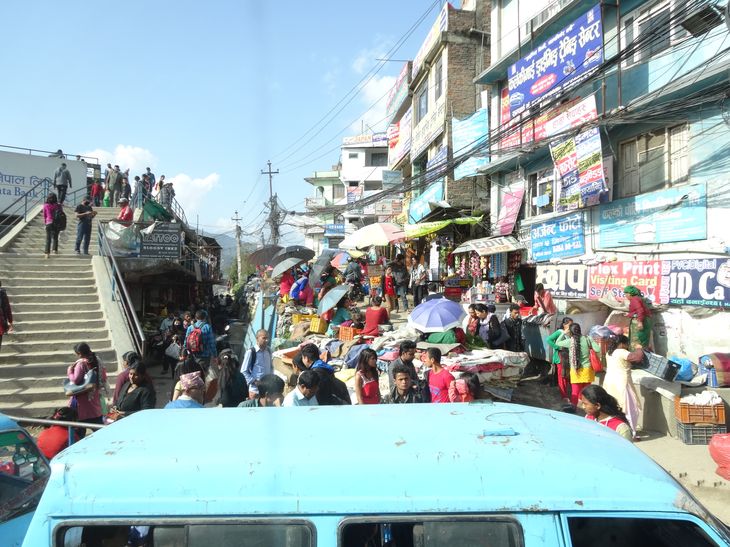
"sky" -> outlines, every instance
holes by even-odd
[[[3,0],[0,4],[0,20],[4,21],[0,63],[2,68],[0,145],[87,155],[140,175],[148,165],[156,175],[171,179],[189,222],[210,233],[233,235],[235,210],[240,217],[245,240],[259,240],[264,217],[263,204],[268,198],[267,160],[279,174],[274,176],[274,191],[288,210],[304,211],[304,198],[313,195],[313,187],[303,180],[315,171],[328,170],[338,162],[342,137],[361,133],[362,127],[385,131],[385,98],[404,62],[377,62],[377,58],[413,59],[435,19],[444,0],[283,1],[223,0],[126,0],[120,3],[73,0]],[[302,241],[292,228],[283,227],[286,243]],[[382,66],[374,76],[370,70]]]

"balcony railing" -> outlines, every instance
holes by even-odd
[[[312,209],[323,208],[330,204],[328,200],[321,196],[319,197],[309,198],[305,198],[305,208]]]

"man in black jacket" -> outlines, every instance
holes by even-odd
[[[522,336],[522,320],[520,314],[520,307],[516,304],[511,304],[509,308],[509,315],[502,323],[506,330],[509,338],[505,343],[505,349],[509,351],[516,352],[523,351]]]
[[[351,400],[349,392],[345,383],[341,380],[335,377],[333,368],[329,365],[320,359],[319,348],[313,344],[308,344],[301,348],[301,362],[302,366],[315,372],[319,377],[320,381],[317,393],[317,398],[320,405],[347,405],[351,404]],[[296,361],[294,364],[301,368]]]

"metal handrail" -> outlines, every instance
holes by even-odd
[[[68,446],[70,446],[74,443],[76,436],[73,429],[87,429],[97,430],[106,427],[108,424],[100,424],[81,422],[73,422],[48,419],[24,418],[5,415],[10,419],[21,425],[27,424],[32,425],[57,426],[62,426],[67,428],[68,438]]]
[[[95,157],[76,154],[63,153],[63,156],[58,156],[56,155],[58,151],[51,151],[28,148],[24,147],[20,147],[8,145],[4,145],[0,144],[0,148],[6,149],[17,150],[21,150],[28,153],[29,155],[33,155],[34,152],[46,155],[49,157],[54,157],[69,159],[77,156],[81,158],[93,159],[97,165],[99,159]]]
[[[0,212],[0,238],[4,236],[15,226],[21,222],[26,222],[28,219],[28,213],[34,207],[43,203],[47,196],[51,182],[51,178],[38,179],[36,184],[21,195],[13,202]]]
[[[174,196],[170,200],[169,207],[172,213],[178,218],[186,225],[189,225],[183,208]],[[161,201],[161,190],[154,196],[147,197],[151,199],[162,205],[167,209],[166,204]]]
[[[106,237],[105,229],[107,222],[97,222],[99,241],[99,252],[101,256],[107,257],[107,265],[111,267],[112,283],[112,298],[115,299],[116,292],[115,287],[119,287],[121,298],[119,304],[126,319],[131,328],[131,332],[136,351],[140,355],[144,355],[146,338],[143,330],[133,306],[131,298],[128,292],[122,276],[121,271],[116,261],[114,253]]]

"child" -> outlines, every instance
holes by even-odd
[[[351,326],[355,329],[363,329],[364,327],[363,316],[362,312],[358,311],[354,311],[352,314]]]
[[[91,187],[90,192],[94,207],[98,207],[100,206],[104,191],[102,186],[99,180],[94,180],[94,181]]]
[[[431,402],[436,403],[445,403],[450,402],[449,397],[449,387],[454,378],[452,374],[441,365],[440,361],[442,356],[440,349],[433,347],[427,349],[427,360],[430,370],[427,374],[429,391],[431,396]]]
[[[380,403],[381,395],[380,395],[376,352],[369,348],[365,348],[360,354],[356,368],[355,379],[355,392],[358,404],[376,404]]]
[[[469,372],[461,373],[461,376],[450,383],[449,388],[449,398],[450,402],[470,402],[475,400],[478,396],[480,388],[480,384],[477,375]]]
[[[389,265],[386,269],[381,282],[383,292],[387,305],[387,310],[389,313],[395,308],[395,296],[396,296],[394,279],[392,273],[392,269]]]

